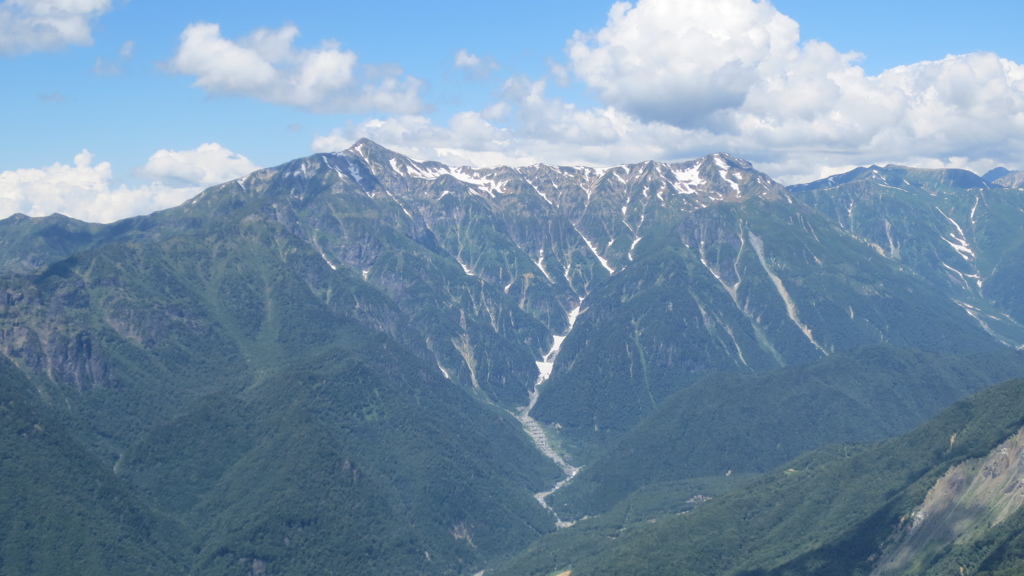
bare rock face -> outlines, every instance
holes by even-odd
[[[1024,187],[1024,171],[1014,171],[1008,173],[993,180],[993,183],[1010,188],[1019,188]]]
[[[872,573],[875,576],[906,573],[912,566],[929,564],[940,551],[947,546],[968,544],[984,535],[986,531],[1002,522],[1024,505],[1024,429],[1021,429],[984,458],[970,460],[950,469],[928,493],[922,505],[904,521],[893,542],[887,547]],[[951,448],[955,441],[955,436],[951,440]]]

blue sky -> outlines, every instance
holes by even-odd
[[[362,135],[413,156],[455,164],[554,163],[605,165],[654,159],[676,161],[722,150],[740,156],[784,183],[810,180],[858,165],[889,162],[984,171],[996,165],[1024,168],[1024,47],[1016,27],[1024,15],[1023,3],[991,0],[971,3],[906,0],[844,3],[797,0],[640,0],[630,3],[583,1],[494,3],[466,2],[314,2],[262,3],[125,0],[4,0],[0,5],[0,217],[16,212],[43,215],[57,211],[88,220],[105,221],[175,205],[207,186],[317,151],[343,149]]]

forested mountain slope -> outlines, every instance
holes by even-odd
[[[26,382],[27,397],[114,480],[175,544],[129,553],[192,574],[303,573],[472,573],[556,530],[556,517],[537,500],[579,465],[595,462],[578,484],[624,453],[643,431],[659,429],[666,439],[702,421],[679,421],[682,403],[707,416],[719,396],[768,371],[831,360],[840,367],[847,352],[879,344],[932,358],[1004,352],[1021,343],[1015,290],[1016,192],[960,175],[900,172],[918,187],[891,194],[907,218],[884,217],[898,250],[886,250],[868,230],[836,214],[846,188],[828,197],[819,183],[787,190],[742,160],[720,153],[680,163],[647,162],[601,169],[542,165],[480,169],[419,162],[363,139],[346,151],[303,158],[208,189],[180,207],[107,225],[17,215],[0,222],[0,351]],[[910,398],[921,382],[890,392],[920,417],[1017,369],[1006,359],[959,381],[945,380],[931,401]],[[787,451],[853,438],[811,426]],[[602,510],[662,476],[632,477],[601,502]],[[865,402],[857,418],[861,426],[880,419],[880,403]],[[862,395],[833,386],[820,388],[826,400]],[[793,452],[782,451],[745,471],[760,472]],[[973,229],[960,226],[968,192]],[[945,368],[969,370],[970,360],[956,360]],[[865,188],[871,199],[895,186]],[[757,433],[754,419],[740,433]]]
[[[872,166],[804,185],[790,187],[790,192],[829,217],[846,231],[867,243],[914,274],[926,279],[965,310],[991,335],[1010,344],[1019,345],[1024,330],[1024,302],[1020,294],[1024,257],[1024,191],[991,183],[965,170],[929,170],[895,166]]]
[[[904,436],[875,445],[833,447],[805,455],[741,487],[702,504],[686,514],[669,514],[630,524],[614,514],[586,521],[538,541],[516,560],[492,574],[540,575],[570,569],[575,576],[671,574],[688,575],[789,575],[806,574],[865,575],[874,573],[925,574],[965,574],[1010,573],[1019,568],[1020,534],[1024,513],[1021,509],[1021,477],[1015,454],[1009,467],[1008,449],[1017,450],[1024,418],[1024,381],[1014,380],[986,390],[956,404]],[[936,504],[936,492],[948,491],[951,481],[962,507],[946,499],[947,505]],[[999,489],[979,490],[985,478],[998,478]],[[936,537],[915,541],[914,534],[926,528]],[[930,527],[921,522],[933,511],[937,513]]]
[[[761,374],[724,373],[712,375],[671,395],[651,414],[552,496],[553,506],[563,519],[579,518],[605,512],[637,490],[698,478],[763,473],[803,453],[832,444],[879,441],[907,432],[956,401],[985,388],[1024,374],[1024,352],[970,355],[934,354],[873,344],[852,352],[838,353],[813,364],[793,366]]]
[[[120,573],[159,575],[185,573],[183,548],[187,541],[185,531],[178,525],[155,514],[124,480],[119,478],[40,405],[28,380],[7,359],[0,359],[0,574],[77,574],[98,576]]]
[[[558,480],[559,469],[536,451],[512,415],[474,398],[472,392],[443,377],[422,342],[408,337],[405,315],[357,275],[334,273],[318,254],[273,223],[248,220],[242,215],[181,226],[136,227],[131,233],[45,267],[35,274],[3,277],[2,350],[29,375],[42,402],[111,469],[143,490],[156,508],[185,527],[194,574],[247,573],[254,563],[276,570],[334,570],[348,574],[393,572],[455,573],[522,546],[555,525],[531,495]]]

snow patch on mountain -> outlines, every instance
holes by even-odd
[[[681,184],[683,188],[676,187],[677,192],[681,194],[695,194],[700,187],[705,184],[699,173],[700,164],[695,162],[687,168],[683,170],[673,170],[672,173],[677,183]]]
[[[606,259],[600,255],[600,254],[597,250],[596,245],[583,234],[574,223],[573,228],[584,241],[587,246],[600,263],[610,274],[614,274],[615,270],[610,265]]]
[[[729,178],[729,173],[730,167],[720,155],[717,154],[713,156],[715,165],[718,167],[721,179],[729,183],[734,190],[737,196],[741,195],[741,191],[738,183]]]

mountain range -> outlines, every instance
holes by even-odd
[[[628,527],[621,510],[645,510],[643,521],[681,513],[725,526],[735,489],[760,494],[805,468],[851,474],[829,445],[886,441],[924,425],[949,405],[1024,373],[1024,195],[1015,172],[979,177],[967,171],[874,166],[787,188],[744,161],[722,153],[680,163],[649,162],[605,168],[545,166],[472,168],[417,161],[362,139],[344,152],[312,155],[210,188],[180,207],[107,225],[16,215],[0,222],[0,340],[4,437],[0,573],[305,574],[473,574],[482,569],[632,574],[633,551],[596,565],[574,557],[590,536]],[[947,467],[987,454],[1020,427],[1009,412],[960,436],[965,453],[918,462],[912,480],[896,465],[870,470],[886,488],[864,501],[877,504],[900,493],[902,512]],[[873,509],[867,503],[778,556],[782,536],[712,571],[775,570],[809,561]],[[868,568],[902,571],[919,550],[910,540]],[[678,537],[651,528],[601,557]],[[908,450],[903,439],[846,449],[861,455]]]

